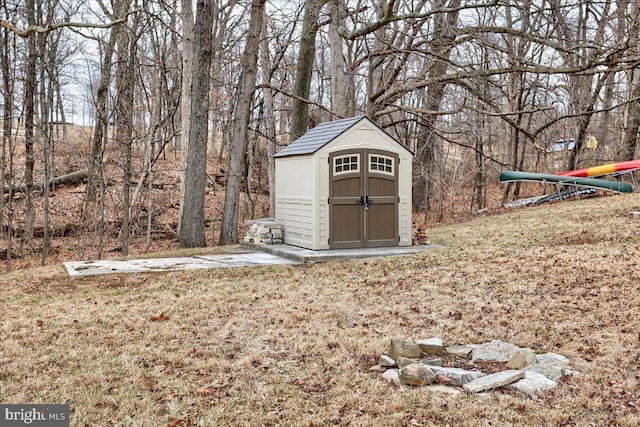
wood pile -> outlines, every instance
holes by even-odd
[[[412,245],[416,246],[417,245],[429,245],[430,243],[427,234],[426,227],[422,224],[413,223],[412,232],[413,236],[412,237]]]
[[[249,243],[269,245],[279,244],[283,244],[283,233],[280,225],[275,222],[271,219],[265,219],[263,220],[253,220],[249,222],[250,226],[248,231],[244,238],[244,243]]]

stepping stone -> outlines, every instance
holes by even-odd
[[[477,393],[501,387],[512,383],[525,377],[525,373],[523,371],[515,370],[509,370],[482,377],[468,383],[464,384],[463,388],[470,393]]]

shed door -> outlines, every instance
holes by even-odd
[[[341,151],[330,154],[329,160],[330,174],[329,198],[330,216],[330,245],[331,249],[390,246],[397,246],[399,242],[398,231],[398,189],[397,184],[398,170],[398,158],[397,154],[377,150],[365,149]]]

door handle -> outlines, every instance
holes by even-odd
[[[365,206],[367,202],[365,196],[360,196],[360,197],[359,201],[362,206]]]

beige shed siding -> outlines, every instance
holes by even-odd
[[[400,201],[398,206],[399,212],[399,231],[400,237],[399,246],[412,246],[412,161],[412,157],[405,152],[400,155],[399,184],[399,197]]]
[[[306,248],[314,248],[314,236],[313,229],[315,209],[314,209],[315,179],[314,158],[310,155],[304,156],[278,158],[276,162],[276,220],[283,228],[284,239],[285,243]],[[285,168],[287,173],[282,173]]]
[[[329,205],[328,201],[329,195],[329,165],[328,161],[329,157],[327,153],[322,149],[317,155],[317,162],[316,166],[318,171],[317,193],[319,196],[317,200],[318,221],[317,219],[318,237],[316,243],[316,249],[330,249],[329,240]]]
[[[312,247],[313,239],[312,233],[313,217],[313,199],[310,197],[277,197],[276,206],[276,214],[277,222],[282,225],[284,234],[285,243],[303,247]]]

